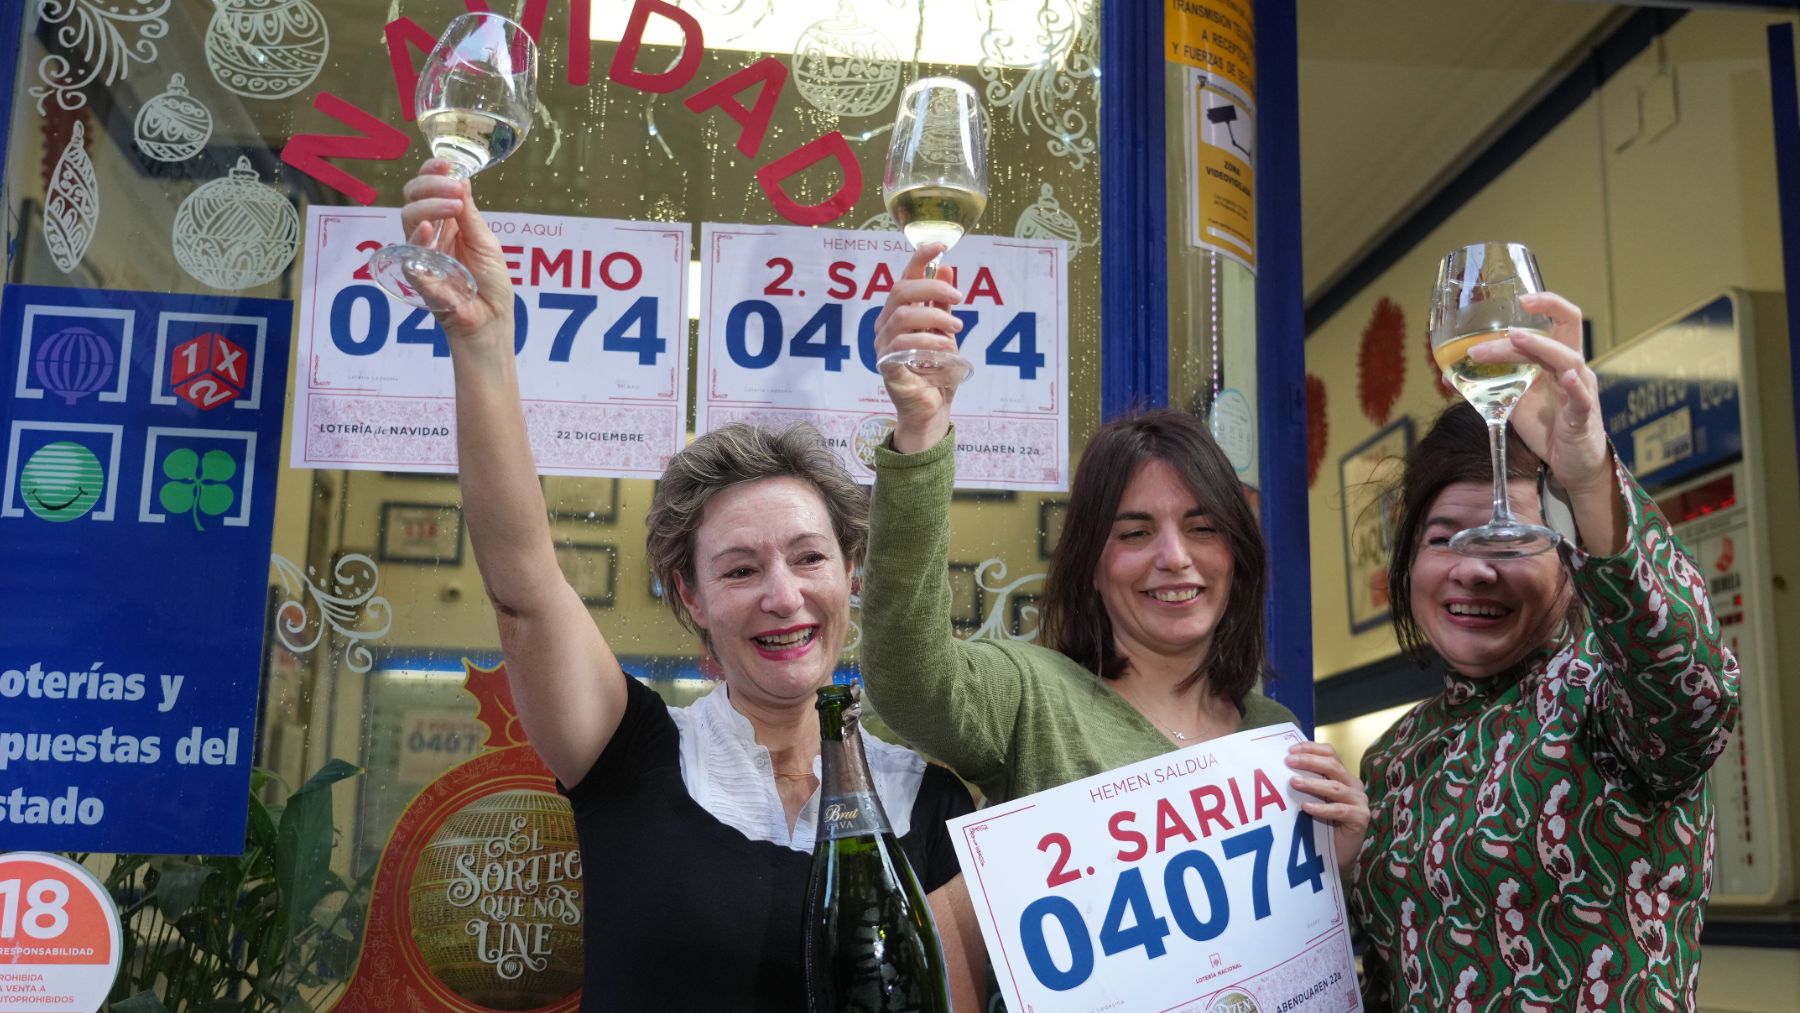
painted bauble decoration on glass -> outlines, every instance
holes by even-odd
[[[44,214],[44,237],[53,261],[64,274],[73,271],[83,258],[98,228],[100,213],[99,185],[92,162],[85,149],[85,131],[83,123],[78,120],[72,126],[71,136],[52,174],[46,195]]]
[[[1069,244],[1069,259],[1073,260],[1082,247],[1082,233],[1079,225],[1073,216],[1063,209],[1055,197],[1051,185],[1045,182],[1040,188],[1040,198],[1022,212],[1015,225],[1014,234],[1017,238],[1034,239],[1057,239]]]
[[[94,394],[106,388],[114,376],[116,358],[113,346],[105,337],[83,326],[71,325],[51,334],[36,346],[32,359],[33,371],[39,383],[50,393],[62,398],[66,405],[75,405],[80,399]]]
[[[179,162],[193,157],[205,148],[213,128],[213,118],[207,107],[191,96],[186,86],[184,75],[177,73],[172,76],[167,90],[149,99],[140,110],[134,122],[134,140],[138,148],[149,158],[164,162]]]
[[[794,47],[793,68],[795,83],[802,95],[816,108],[841,116],[868,116],[884,111],[892,101],[900,83],[901,67],[894,46],[875,29],[857,18],[852,3],[842,0],[834,17],[814,23],[801,34]]]
[[[208,66],[220,85],[240,96],[262,99],[280,98],[295,94],[312,82],[323,66],[329,50],[329,35],[325,18],[309,0],[213,0],[217,8],[206,32],[205,47]]]
[[[196,189],[178,208],[171,241],[176,259],[191,276],[214,289],[237,290],[265,283],[279,276],[293,259],[299,243],[299,220],[293,205],[275,188],[261,184],[247,157],[241,157],[226,178],[213,180]]]
[[[573,996],[583,983],[583,949],[581,859],[570,803],[558,795],[542,791],[506,790],[480,797],[449,816],[420,853],[407,896],[414,942],[430,973],[463,1000],[494,1010],[537,1010]]]

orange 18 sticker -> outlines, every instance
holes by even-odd
[[[93,1013],[101,1007],[114,981],[120,960],[121,930],[116,908],[101,883],[85,869],[56,855],[20,852],[0,855],[0,1010],[28,1013]]]

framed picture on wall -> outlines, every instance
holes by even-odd
[[[1039,511],[1037,541],[1037,549],[1040,560],[1049,560],[1060,538],[1069,501],[1062,499],[1046,499],[1039,502]]]
[[[1399,507],[1398,481],[1405,457],[1413,443],[1413,422],[1405,415],[1371,436],[1341,458],[1339,469],[1349,627],[1354,635],[1388,623],[1392,617],[1387,585],[1387,569]]]
[[[550,518],[554,521],[581,521],[597,524],[611,524],[617,521],[620,498],[620,480],[616,478],[603,478],[560,476],[541,476],[541,483]]]
[[[980,628],[985,618],[986,595],[977,578],[978,563],[953,561],[947,564],[952,597],[951,612],[953,630],[958,633],[968,633]]]
[[[554,549],[559,568],[585,604],[592,608],[612,608],[616,600],[617,550],[614,545],[601,543],[558,542]]]
[[[428,565],[459,565],[462,561],[462,514],[456,504],[399,502],[390,501],[381,503],[377,555],[379,561]]]
[[[1011,636],[1021,638],[1035,637],[1041,621],[1041,595],[1032,593],[1015,592],[1008,600],[1009,610],[1009,623],[1008,630]]]

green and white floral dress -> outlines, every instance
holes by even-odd
[[[1607,558],[1566,550],[1563,561],[1590,619],[1586,629],[1507,673],[1483,681],[1448,673],[1443,693],[1418,705],[1371,747],[1362,764],[1373,816],[1350,903],[1371,944],[1365,956],[1365,998],[1371,1010],[1694,1010],[1701,927],[1711,879],[1714,810],[1705,775],[1726,744],[1738,712],[1738,663],[1723,644],[1704,581],[1645,492],[1621,468],[1619,475],[1631,528],[1625,551]]]

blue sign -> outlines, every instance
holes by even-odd
[[[1736,307],[1731,297],[1723,296],[1677,321],[1640,338],[1594,365],[1599,381],[1600,402],[1607,429],[1622,462],[1647,489],[1654,490],[1741,456],[1743,449],[1741,410],[1741,351]]]
[[[0,632],[0,841],[8,848],[60,851],[236,854],[243,848],[277,477],[293,304],[287,301],[9,285],[0,304],[0,461]]]

